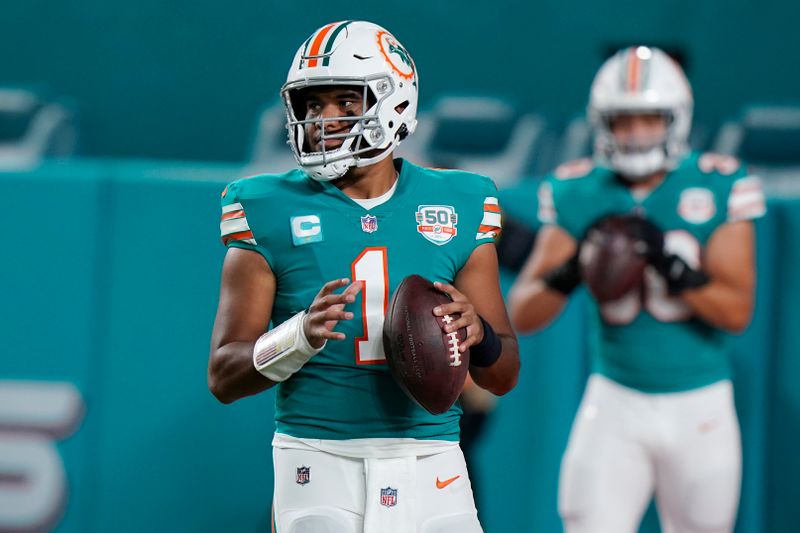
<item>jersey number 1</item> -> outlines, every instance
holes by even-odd
[[[357,364],[381,364],[386,362],[383,347],[383,328],[385,313],[387,308],[389,286],[387,252],[387,247],[366,247],[351,264],[351,275],[353,280],[359,280],[362,284],[361,292],[362,300],[362,320],[364,335],[355,339],[355,351]]]

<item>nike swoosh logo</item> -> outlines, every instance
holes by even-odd
[[[437,489],[443,489],[461,477],[460,475],[457,475],[444,481],[440,481],[438,477],[436,479],[436,485]]]

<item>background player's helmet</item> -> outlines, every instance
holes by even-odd
[[[349,168],[373,164],[389,156],[401,141],[415,130],[418,95],[418,80],[415,64],[405,48],[385,29],[372,23],[361,21],[344,21],[326,25],[316,31],[304,42],[296,53],[281,93],[286,109],[289,141],[299,165],[314,179],[325,181],[342,177]],[[361,116],[306,120],[302,89],[314,86],[332,86],[336,85],[362,87],[365,113]],[[318,122],[323,134],[325,121],[353,121],[350,132],[330,135],[326,138],[342,138],[344,143],[334,149],[326,149],[323,141],[319,152],[311,152],[305,136],[305,126],[310,122]]]
[[[622,49],[604,63],[595,77],[592,85],[588,110],[589,119],[595,131],[595,157],[599,163],[611,167],[626,178],[634,181],[646,178],[659,170],[671,170],[688,150],[688,139],[691,126],[693,103],[691,88],[685,74],[677,63],[660,49],[639,46]],[[665,137],[654,145],[644,146],[621,146],[610,131],[610,118],[618,113],[663,113],[667,121],[667,132]]]

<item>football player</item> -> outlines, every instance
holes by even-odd
[[[592,371],[562,461],[559,491],[559,511],[567,532],[635,532],[651,498],[655,496],[664,532],[727,532],[733,529],[738,504],[741,466],[740,435],[733,399],[725,332],[742,332],[750,322],[754,297],[754,220],[766,212],[759,182],[734,158],[689,152],[688,143],[693,107],[691,88],[681,68],[660,49],[636,46],[618,52],[601,67],[592,84],[588,113],[595,135],[594,159],[564,164],[540,187],[540,219],[546,224],[509,297],[512,322],[519,331],[539,330],[560,313],[572,291],[581,283],[579,252],[582,238],[595,221],[611,214],[630,214],[647,262],[642,283],[619,299],[593,304],[591,318]]]
[[[454,300],[431,311],[438,316],[461,313],[445,330],[468,329],[460,350],[470,349],[472,380],[499,396],[514,388],[519,372],[518,348],[500,291],[494,238],[501,229],[496,190],[489,178],[463,172],[425,169],[393,156],[394,148],[417,127],[418,73],[409,52],[386,30],[369,22],[345,21],[322,26],[298,48],[281,93],[287,112],[289,140],[300,168],[280,175],[261,175],[233,182],[223,191],[221,231],[228,248],[222,272],[221,293],[211,344],[208,386],[224,404],[276,386],[276,431],[273,442],[275,476],[274,517],[279,532],[481,532],[458,436],[459,406],[437,417],[420,408],[403,393],[388,371],[383,349],[382,328],[388,300],[402,279],[414,273],[432,280]]]

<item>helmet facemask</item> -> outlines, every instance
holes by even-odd
[[[390,155],[395,144],[394,139],[400,140],[409,133],[400,116],[406,108],[398,106],[393,110],[387,109],[387,102],[395,92],[395,81],[388,76],[377,75],[363,78],[353,77],[320,78],[311,80],[300,80],[285,85],[282,94],[286,110],[289,142],[299,163],[315,180],[328,181],[342,177],[350,167],[362,167],[376,163]],[[306,97],[303,92],[312,87],[347,87],[361,92],[363,114],[350,116],[306,118]],[[317,125],[319,133],[319,150],[311,150],[306,128],[311,124]],[[342,122],[353,123],[349,130],[330,134],[326,132],[326,124]],[[381,117],[385,118],[386,114],[397,113],[397,120],[389,120],[387,124],[389,131],[381,125]],[[342,139],[342,145],[327,149],[325,140]]]
[[[597,149],[602,152],[602,157],[627,180],[634,182],[643,181],[659,171],[669,170],[674,163],[672,155],[677,152],[673,148],[676,144],[676,134],[674,130],[674,117],[670,110],[648,110],[646,114],[657,114],[663,118],[665,125],[664,135],[643,139],[634,138],[622,141],[613,133],[612,122],[614,118],[624,114],[638,114],[641,112],[615,112],[601,115],[597,135]]]

